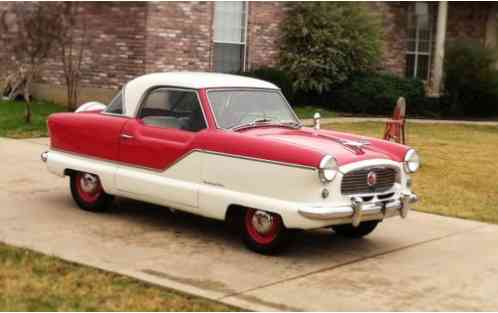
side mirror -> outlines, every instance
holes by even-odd
[[[321,116],[319,112],[315,112],[313,117],[314,123],[314,128],[316,131],[320,130],[320,120]]]

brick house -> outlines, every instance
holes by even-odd
[[[89,51],[84,61],[84,71],[80,101],[95,100],[108,101],[119,86],[134,77],[145,73],[162,71],[185,70],[230,72],[278,64],[280,23],[285,17],[289,3],[281,2],[162,2],[114,3],[82,3],[83,9],[90,18],[89,27],[96,47]],[[381,15],[384,27],[384,52],[380,67],[401,76],[417,77],[426,81],[429,88],[436,95],[440,84],[445,43],[459,38],[472,39],[483,45],[494,46],[496,42],[496,5],[492,3],[402,2],[369,2],[373,12]],[[64,103],[63,75],[60,64],[56,60],[49,62],[34,90],[34,95]],[[0,44],[8,44],[8,36],[0,33]],[[0,10],[9,10],[9,2],[0,4]],[[10,57],[0,50],[0,57],[5,61]]]

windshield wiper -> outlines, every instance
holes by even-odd
[[[303,126],[300,122],[294,121],[285,121],[281,122],[275,121],[271,119],[263,118],[264,119],[260,119],[252,121],[248,123],[241,124],[231,128],[230,129],[234,131],[242,129],[247,128],[255,127],[262,124],[267,125],[272,125],[284,127],[289,127],[294,129],[299,128]]]
[[[277,125],[284,126],[285,126],[293,128],[299,128],[303,126],[302,123],[295,121],[284,121],[286,122],[281,122]]]
[[[231,128],[230,129],[234,131],[246,128],[254,127],[260,124],[267,124],[272,122],[274,120],[270,119],[264,118],[263,119],[259,119],[246,123],[241,124],[233,127]]]

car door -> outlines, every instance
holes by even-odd
[[[181,206],[197,207],[197,192],[200,179],[201,163],[200,159],[188,156],[193,147],[195,139],[199,132],[206,128],[205,118],[195,90],[189,90],[160,87],[149,92],[144,99],[136,118],[129,120],[122,130],[120,142],[120,164],[116,177],[116,183],[119,190],[133,197],[160,204],[173,206],[177,204]]]

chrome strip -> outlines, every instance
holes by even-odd
[[[132,118],[126,115],[118,114],[114,113],[110,113],[103,111],[101,112],[100,113],[100,114],[108,116],[123,118],[132,119]]]
[[[93,160],[101,161],[117,165],[123,165],[151,171],[157,172],[161,172],[163,170],[160,170],[153,168],[138,165],[125,162],[116,161],[102,158],[94,156],[87,155],[73,152],[62,149],[56,148],[51,147],[51,150],[54,151],[63,153],[71,155],[82,158],[85,158]]]
[[[396,164],[387,164],[381,161],[387,161],[385,160],[392,161],[388,159],[371,159],[369,160],[365,160],[346,164],[339,167],[338,171],[342,174],[344,175],[350,172],[364,169],[367,170],[375,168],[391,168],[397,171],[401,170],[399,164],[394,161]],[[370,161],[376,161],[380,163],[376,164],[368,165],[362,165],[368,162],[372,162]],[[344,167],[351,167],[355,165],[358,165],[346,171],[345,172]]]
[[[316,171],[318,169],[317,168],[310,166],[303,165],[284,162],[270,160],[251,157],[225,153],[213,151],[199,149],[195,149],[191,151],[198,151],[209,154],[218,155],[229,157],[242,159],[254,161],[279,165],[284,166],[300,168],[310,170]]]
[[[225,153],[200,149],[193,149],[179,157],[176,161],[169,166],[162,169],[150,168],[151,167],[142,166],[126,162],[117,161],[100,158],[98,157],[81,154],[61,149],[55,148],[51,148],[52,150],[84,158],[87,158],[125,166],[138,168],[151,171],[158,172],[163,172],[171,168],[184,159],[195,152],[217,155],[247,160],[272,164],[290,167],[305,169],[314,171],[317,170],[315,167],[302,165],[283,162],[269,160],[256,158]]]

